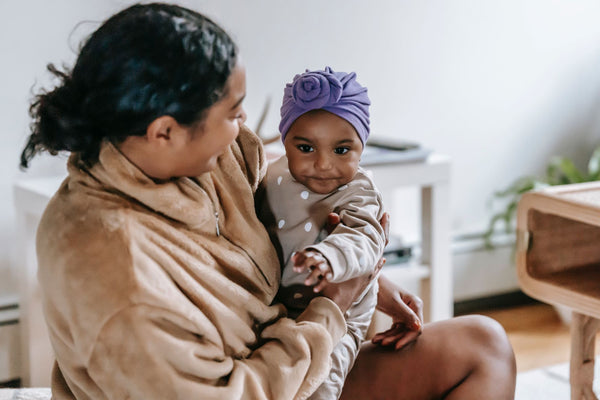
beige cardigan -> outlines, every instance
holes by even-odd
[[[279,305],[270,305],[279,287],[280,270],[276,254],[262,225],[255,214],[254,195],[266,167],[259,139],[247,129],[242,129],[238,139],[220,159],[215,171],[193,179],[183,178],[156,184],[132,164],[111,144],[103,144],[98,162],[90,169],[73,154],[68,162],[69,175],[48,205],[38,229],[37,242],[39,276],[50,337],[57,359],[53,375],[52,391],[55,399],[287,399],[308,397],[329,373],[329,353],[345,332],[344,316],[334,303],[322,297],[314,300],[296,321],[284,317],[285,310]]]

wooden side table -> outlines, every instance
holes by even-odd
[[[519,202],[517,220],[517,272],[520,285],[524,292],[537,299],[552,304],[565,306],[572,309],[570,374],[571,392],[571,400],[598,400],[592,389],[594,373],[595,337],[600,327],[600,182],[556,186],[525,194]]]

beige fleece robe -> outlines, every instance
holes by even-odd
[[[68,164],[69,175],[50,202],[42,218],[37,235],[38,273],[47,323],[57,362],[53,374],[52,390],[55,399],[283,399],[306,398],[319,386],[329,371],[329,354],[345,332],[344,316],[334,302],[322,297],[315,299],[297,320],[285,319],[283,306],[271,304],[279,286],[280,270],[277,257],[266,232],[254,210],[254,194],[266,170],[262,147],[258,138],[244,127],[238,138],[220,158],[216,169],[197,178],[181,178],[159,183],[146,176],[109,143],[103,143],[98,162],[90,168],[73,153]]]

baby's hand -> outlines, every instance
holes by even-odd
[[[316,293],[320,292],[327,284],[332,277],[332,269],[328,261],[320,252],[313,250],[304,250],[293,253],[292,257],[292,261],[294,265],[293,270],[297,273],[302,273],[310,269],[310,273],[303,284],[310,286],[315,285],[313,291]]]

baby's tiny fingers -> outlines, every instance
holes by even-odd
[[[322,279],[313,289],[313,290],[315,293],[319,293],[321,291],[327,286],[328,282],[326,279]]]
[[[317,283],[324,277],[327,272],[327,266],[322,263],[314,265],[310,266],[311,270],[311,271],[305,282],[306,285],[312,285]]]
[[[319,282],[319,277],[322,275],[320,271],[316,268],[314,268],[305,280],[305,285],[310,286],[311,286]]]
[[[293,271],[297,273],[301,273],[307,271],[305,270],[309,269],[309,265],[305,263],[301,263],[303,264],[295,264],[293,267]]]

